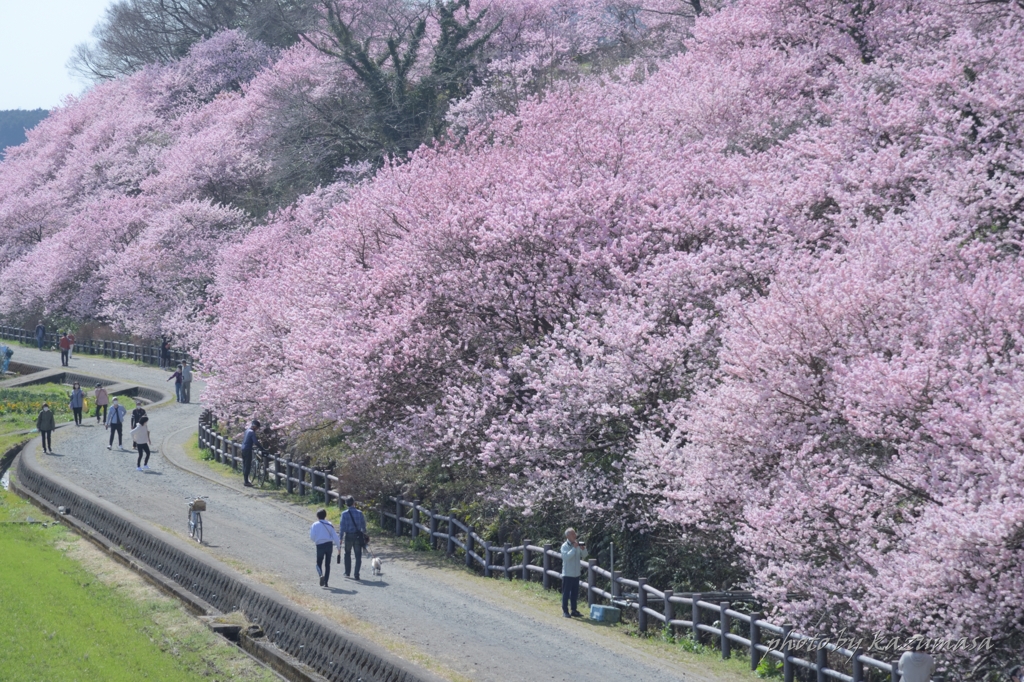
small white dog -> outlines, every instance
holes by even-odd
[[[382,576],[382,564],[381,559],[377,557],[373,557],[371,562],[373,575],[378,576]]]

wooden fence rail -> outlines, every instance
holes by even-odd
[[[136,360],[149,364],[158,365],[160,348],[155,346],[116,341],[85,339],[76,339],[73,352],[94,355],[101,355],[105,357]],[[34,331],[0,324],[0,339],[19,341],[28,344],[36,344]],[[171,349],[170,354],[171,362],[175,364],[183,361],[189,357],[185,351]],[[54,346],[59,342],[60,334],[47,332],[44,338],[44,346]]]
[[[605,602],[636,614],[639,632],[647,632],[651,618],[676,633],[686,633],[696,643],[717,647],[726,660],[740,647],[745,647],[751,670],[755,670],[766,656],[783,663],[783,682],[794,682],[797,667],[814,672],[816,682],[901,682],[897,663],[874,659],[860,649],[855,651],[793,631],[791,624],[778,625],[767,621],[762,613],[744,613],[733,608],[739,603],[753,601],[750,593],[676,593],[649,585],[645,576],[633,581],[599,565],[596,557],[582,563],[581,588],[589,606]],[[561,581],[561,552],[553,544],[536,545],[526,538],[521,545],[495,544],[483,538],[451,512],[446,514],[398,496],[382,500],[377,511],[381,527],[399,536],[426,537],[432,549],[443,549],[451,557],[461,550],[466,567],[478,568],[484,576],[531,581],[537,575],[546,590],[554,587],[554,580]],[[276,455],[268,455],[272,481],[299,495],[322,494],[326,506],[335,502],[342,508],[346,497],[336,476]],[[205,411],[199,422],[199,445],[212,451],[216,460],[239,469],[241,445],[215,432],[211,414]],[[815,660],[809,660],[796,653],[810,649]]]

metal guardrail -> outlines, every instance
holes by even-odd
[[[136,360],[149,364],[160,365],[160,348],[156,346],[116,341],[86,339],[84,340],[76,339],[74,346],[74,352],[98,355],[105,357]],[[13,340],[32,345],[36,343],[34,331],[0,324],[0,338],[7,340]],[[185,351],[170,349],[170,362],[176,364],[190,358]],[[60,334],[47,332],[44,337],[44,346],[56,346],[60,338]]]

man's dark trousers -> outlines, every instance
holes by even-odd
[[[243,472],[244,482],[250,482],[250,474],[253,457],[253,451],[250,449],[242,449]]]
[[[351,553],[354,548],[355,554],[355,570],[354,574],[357,579],[360,573],[362,549],[362,542],[361,538],[358,534],[350,532],[346,532],[344,541],[345,549],[345,557],[344,561],[345,569],[345,576],[351,575]]]
[[[316,545],[317,555],[316,564],[318,574],[324,578],[325,583],[329,581],[331,564],[330,560],[333,546],[333,542],[324,542]],[[323,563],[323,568],[320,567]]]
[[[570,613],[569,605],[571,601],[571,612],[577,612],[577,603],[579,594],[580,580],[579,576],[575,577],[562,576],[562,605],[563,613]]]
[[[123,446],[122,439],[123,422],[118,422],[109,424],[110,437],[108,445],[112,446],[116,432],[119,446]]]

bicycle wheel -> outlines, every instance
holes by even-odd
[[[196,514],[195,533],[194,537],[199,544],[202,544],[203,526],[201,513],[197,512]]]
[[[188,534],[190,538],[194,536],[194,531],[195,533],[194,527],[193,512],[189,511],[188,516]]]
[[[265,459],[261,457],[257,463],[256,472],[256,486],[261,487],[266,483],[267,477],[267,463]]]

